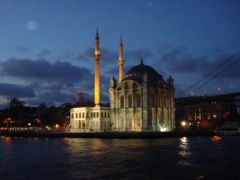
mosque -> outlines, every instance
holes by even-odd
[[[110,86],[109,90],[110,98],[110,107],[104,107],[100,105],[100,60],[101,56],[98,30],[96,34],[94,57],[95,62],[94,81],[94,99],[95,107],[75,107],[70,110],[70,131],[73,132],[131,132],[140,132],[145,131],[152,132],[163,131],[161,132],[172,131],[175,127],[175,117],[174,94],[175,89],[174,86],[174,81],[171,76],[165,81],[162,76],[153,68],[144,64],[142,57],[140,64],[133,67],[124,75],[124,65],[125,61],[124,58],[122,37],[120,38],[118,63],[119,73],[118,81],[113,77],[110,81]]]

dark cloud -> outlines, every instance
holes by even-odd
[[[75,53],[74,52],[70,50],[67,50],[62,52],[58,55],[57,55],[56,59],[58,60],[65,61],[71,59],[75,57]]]
[[[211,70],[215,70],[216,69],[212,74],[211,77],[217,77],[215,78],[219,80],[224,79],[233,79],[240,78],[240,72],[239,74],[240,64],[240,55],[233,57],[235,58],[229,58],[233,56],[229,54],[225,54],[218,57],[211,63]],[[206,73],[206,70],[202,69],[204,70],[202,71]],[[215,67],[220,67],[218,68],[217,69]]]
[[[0,83],[0,94],[1,96],[12,97],[18,97],[27,98],[31,98],[35,97],[35,93],[33,87],[32,87],[28,85],[27,86],[23,85],[10,84],[4,83]]]
[[[42,80],[47,82],[51,81],[56,82],[63,84],[70,85],[81,82],[85,85],[87,85],[89,81],[89,80],[93,78],[93,74],[86,68],[75,66],[67,62],[63,62],[57,61],[53,63],[51,63],[43,59],[44,60],[39,60],[35,61],[28,59],[14,59],[12,58],[0,64],[0,74],[3,76],[8,76],[12,77],[21,78],[25,80],[30,81]]]
[[[40,99],[45,102],[46,102],[50,100],[53,102],[51,103],[60,104],[64,102],[73,102],[75,99],[74,94],[73,94],[69,92],[64,92],[60,91],[57,89],[55,90],[51,90],[38,92],[38,99]]]
[[[17,89],[17,85],[12,87],[10,86],[5,86],[5,88],[1,88],[1,95],[8,95],[13,97],[24,97],[27,104],[38,104],[43,102],[49,105],[60,104],[66,102],[75,102],[75,96],[76,92],[81,91],[86,93],[92,96],[93,92],[94,84],[94,80],[93,73],[89,69],[82,67],[75,66],[67,62],[62,62],[58,61],[51,63],[45,59],[35,61],[30,59],[16,59],[12,58],[0,63],[0,74],[4,77],[11,77],[29,84],[26,88],[22,87]],[[104,94],[106,91],[108,96],[109,80],[110,78],[103,75],[101,77],[101,90],[103,94],[103,101],[107,100],[106,99]],[[10,88],[9,94],[7,94],[7,89]],[[34,95],[29,92],[36,92]]]
[[[205,67],[210,64],[209,63],[206,57],[194,57],[190,55],[185,52],[185,49],[180,48],[178,49],[174,49],[168,52],[160,57],[160,60],[167,69],[172,72],[177,72],[184,73],[195,72],[200,70],[201,71],[203,67]]]
[[[50,55],[52,54],[51,51],[44,49],[46,50],[42,50],[37,56],[40,58],[45,58]]]

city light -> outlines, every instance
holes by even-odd
[[[182,127],[185,127],[187,125],[186,121],[182,121],[181,124]]]

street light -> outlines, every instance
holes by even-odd
[[[181,124],[182,127],[186,127],[187,124],[186,121],[182,121]]]

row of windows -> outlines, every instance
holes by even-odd
[[[124,96],[121,96],[120,99],[120,108],[125,108],[123,107],[132,108],[133,106],[133,102],[132,102],[133,100],[132,95],[128,95],[127,100],[127,104],[124,104],[124,98],[125,100]],[[160,102],[161,98],[160,97],[159,101],[157,105],[156,96],[152,95],[150,100],[150,104],[152,107],[156,107],[156,106],[160,107]],[[137,94],[135,97],[135,107],[141,107],[141,98],[140,94]],[[163,102],[163,106],[165,107],[169,105],[171,106],[172,104],[172,102],[169,98],[168,101],[164,95]]]
[[[136,100],[135,105],[137,107],[141,107],[141,98],[140,94],[137,94],[135,97],[135,102]],[[128,95],[128,106],[126,107],[130,108],[133,107],[132,96],[133,95]],[[124,108],[124,96],[121,96],[120,99],[120,108]]]
[[[88,117],[92,118],[96,118],[94,117],[98,118],[99,116],[99,112],[89,112],[91,113],[87,112],[88,113],[81,112],[83,113],[77,113],[75,114],[75,118],[85,118],[85,114],[86,114],[86,118],[90,118]],[[110,113],[108,112],[101,112],[100,115],[101,118],[106,117],[104,118],[109,118],[110,117]],[[74,114],[72,112],[72,118],[74,118]]]

